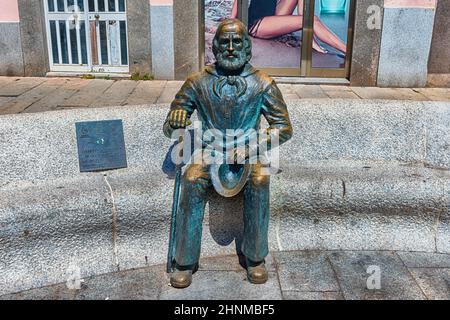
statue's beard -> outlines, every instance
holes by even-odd
[[[240,69],[243,68],[247,61],[247,56],[245,51],[238,51],[234,53],[234,57],[230,58],[227,51],[224,51],[219,53],[216,58],[217,59],[217,63],[220,68],[224,70],[235,71]]]

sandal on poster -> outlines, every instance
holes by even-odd
[[[318,52],[323,54],[327,54],[330,52],[324,48],[314,39],[313,42],[313,49]]]

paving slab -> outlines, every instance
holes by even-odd
[[[400,100],[409,100],[422,101],[429,100],[428,98],[416,90],[408,88],[389,88],[367,87],[352,87],[352,91],[356,94],[363,99],[377,99]]]
[[[337,280],[331,265],[328,260],[327,256],[324,252],[312,251],[294,251],[290,252],[276,252],[274,255],[278,269],[280,284],[283,291],[321,292],[333,291],[335,292],[340,290]]]
[[[182,290],[173,288],[168,285],[162,289],[160,300],[209,300],[213,299],[222,300],[281,300],[282,296],[278,282],[276,273],[270,272],[268,282],[261,285],[255,285],[248,282],[245,272],[229,271],[199,271],[193,275],[193,281],[191,286]]]
[[[450,101],[450,89],[446,88],[417,88],[419,89],[414,89],[425,96],[431,100],[436,101]]]
[[[450,299],[450,268],[406,268],[394,252],[374,251],[370,252],[346,251],[294,251],[290,252],[272,252],[267,259],[270,271],[268,283],[261,285],[250,284],[246,278],[246,272],[239,264],[237,256],[223,256],[201,259],[199,271],[194,274],[192,286],[183,290],[172,288],[169,283],[169,277],[165,272],[165,264],[104,274],[80,279],[79,288],[68,287],[75,282],[67,282],[6,295],[0,296],[0,300],[114,300],[119,299],[154,300],[158,299],[191,300],[197,299],[204,300],[250,300],[254,299],[319,300],[368,299]],[[381,290],[370,291],[366,288],[366,269],[367,265],[378,265],[381,269]],[[339,278],[339,282],[330,280],[335,273]],[[412,255],[417,253],[401,253]],[[292,269],[289,274],[288,268]],[[67,278],[76,279],[72,276]]]
[[[170,103],[184,82],[180,81],[167,81],[163,80],[141,81],[124,80],[116,81],[97,79],[93,80],[73,78],[32,78],[0,77],[0,108],[5,113],[27,112],[25,113],[48,111],[67,108],[112,106],[113,105],[137,105],[149,103]],[[340,85],[320,85],[288,84],[282,83],[278,85],[283,95],[285,100],[294,100],[306,98],[359,99],[382,99],[405,100],[450,100],[450,88],[421,88],[417,89],[399,88],[354,87]],[[61,83],[59,90],[47,92],[47,82],[52,86],[56,81]]]
[[[450,268],[413,268],[409,270],[429,300],[450,300]]]
[[[1,296],[0,300],[100,300],[126,300],[130,299],[137,300],[157,300],[162,286],[166,284],[166,278],[162,266],[157,267],[124,271],[116,273],[111,273],[85,279],[78,279],[55,285],[8,295]]]
[[[172,81],[162,80],[153,80],[151,81],[146,81],[149,86],[152,87],[164,87],[170,82]]]
[[[414,89],[408,88],[393,88],[394,94],[397,100],[402,100],[423,101],[429,101],[430,99],[424,95]]]
[[[166,86],[159,97],[156,103],[171,103],[174,99],[179,90],[180,90],[181,86],[175,85],[177,86]]]
[[[338,86],[326,85],[322,85],[320,86],[325,93],[329,98],[338,99],[360,99],[360,97],[353,92],[349,86]]]
[[[11,97],[0,97],[0,108],[11,101],[12,100],[15,98]]]
[[[419,252],[398,252],[398,254],[405,265],[409,268],[450,268],[450,255],[448,254],[433,253]]]
[[[14,77],[0,76],[0,87],[6,87],[4,86],[8,85],[13,82],[14,82],[21,78],[19,77]]]
[[[116,106],[122,106],[126,100],[135,89],[139,83],[137,81],[129,80],[120,80],[122,81],[117,81],[110,87],[90,105],[93,107]]]
[[[329,98],[319,85],[292,85],[293,91],[302,99],[327,99]]]
[[[329,98],[334,99],[360,99],[360,97],[356,94],[354,92],[348,91],[327,91],[326,93]]]
[[[206,259],[201,259],[199,265],[199,270],[202,271],[245,271],[244,267],[240,263],[240,259],[243,259],[243,257],[239,257],[236,255],[231,256],[224,256],[214,257]],[[269,271],[276,272],[276,264],[271,253],[266,258],[266,266]],[[244,261],[241,262],[244,263]]]
[[[341,292],[313,292],[291,291],[284,291],[282,292],[283,296],[283,299],[286,300],[344,300],[343,296]]]
[[[3,105],[0,109],[0,114],[13,114],[22,112],[34,103],[52,94],[59,88],[60,84],[60,79],[50,79],[33,88],[18,97],[15,98]]]
[[[24,77],[22,78],[18,78],[5,85],[0,87],[0,96],[10,96],[15,97],[20,95],[26,92],[39,85],[47,80],[47,78],[35,77]]]
[[[391,100],[396,99],[396,96],[394,91],[390,88],[367,87],[352,87],[352,91],[357,94],[357,95],[363,99],[387,99]]]
[[[91,105],[98,97],[103,97],[105,92],[108,88],[112,86],[115,81],[113,80],[106,80],[94,79],[89,81],[89,83],[84,86],[77,92],[68,99],[61,103],[60,107],[68,108],[69,107],[77,108],[78,107],[87,107]]]
[[[290,94],[283,94],[284,101],[285,100],[295,100],[299,99],[298,95],[294,93]]]
[[[289,94],[295,94],[295,92],[291,84],[277,84],[278,87],[283,95],[283,96]]]
[[[163,83],[154,83],[154,81],[140,81],[136,87],[133,92],[132,92],[124,103],[124,105],[136,105],[149,104],[156,103],[164,88]]]
[[[185,81],[167,81],[165,88],[166,87],[171,88],[175,88],[179,90],[181,88]]]
[[[66,100],[70,98],[82,88],[90,83],[91,80],[88,80],[76,78],[66,78],[61,80],[62,82],[59,88],[51,94],[34,103],[24,110],[24,113],[32,113],[50,111],[61,109],[64,109],[63,104]]]
[[[277,83],[279,90],[280,88],[281,93],[283,96],[284,100],[294,100],[299,99],[298,95],[295,92],[293,86],[292,88],[292,84],[284,83],[279,83],[278,85]]]
[[[352,91],[350,86],[342,85],[335,85],[323,84],[319,86],[321,87],[321,89],[326,92],[331,91],[345,91],[350,92]]]
[[[426,299],[425,295],[399,257],[393,252],[332,252],[328,255],[335,271],[343,294],[346,300],[420,300]],[[368,289],[367,283],[369,278],[373,276],[367,272],[370,266],[375,266],[379,268],[381,279],[381,289]]]

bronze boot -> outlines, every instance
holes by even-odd
[[[264,261],[260,262],[253,262],[247,259],[247,277],[249,281],[250,282],[254,284],[263,284],[267,282],[268,278],[268,273]]]
[[[176,269],[171,275],[170,278],[170,284],[175,288],[185,288],[189,286],[192,282],[192,270],[180,270]]]

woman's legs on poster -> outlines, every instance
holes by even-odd
[[[303,27],[303,6],[304,0],[278,0],[275,16],[269,16],[263,18],[253,36],[258,38],[267,39],[276,37],[301,30]],[[338,37],[316,16],[314,18],[314,34],[319,40],[344,53],[346,52],[346,44]],[[313,41],[313,47],[316,51],[324,53],[326,52],[317,42],[314,38]],[[233,8],[237,13],[237,1],[234,2]],[[298,15],[293,15],[296,6],[298,9]]]

